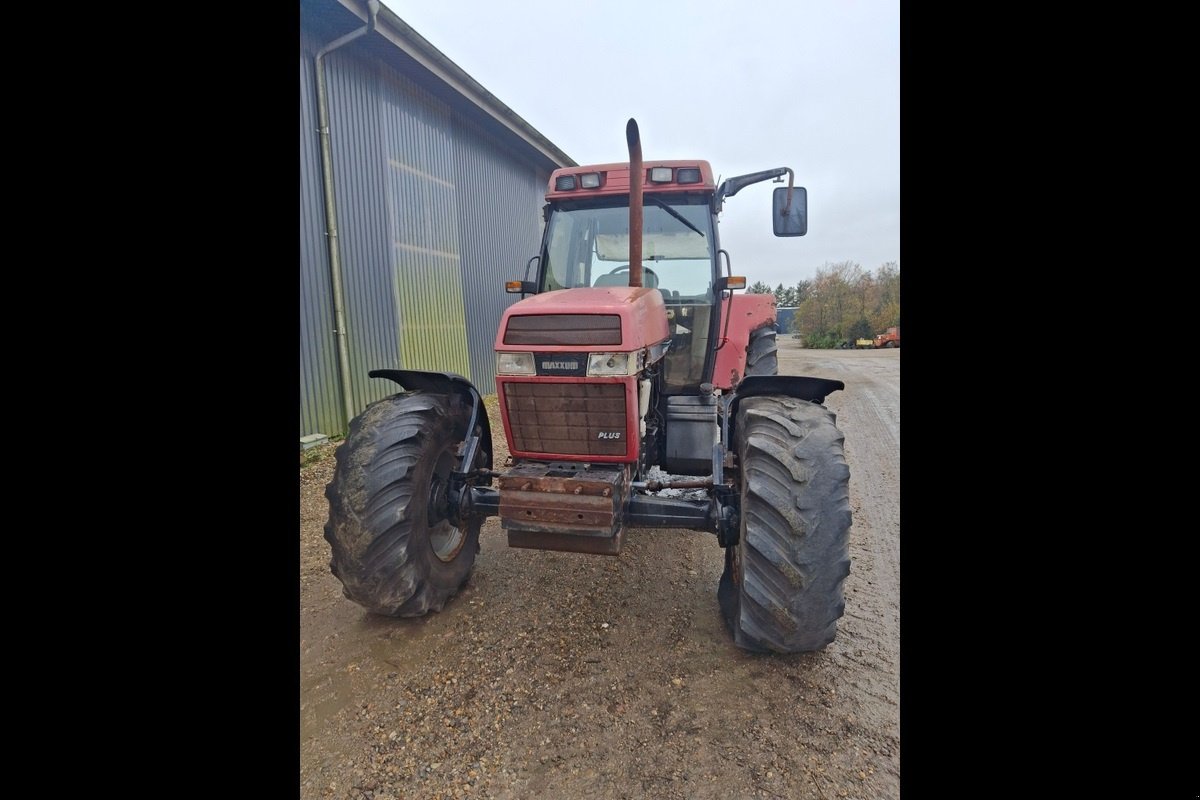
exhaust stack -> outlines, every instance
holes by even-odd
[[[626,131],[630,160],[629,170],[630,180],[629,207],[630,218],[629,227],[629,287],[643,287],[642,245],[643,223],[643,175],[642,156],[639,130],[635,119],[629,118]]]

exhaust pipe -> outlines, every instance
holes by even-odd
[[[630,178],[629,207],[630,218],[629,227],[629,287],[643,287],[642,249],[643,223],[643,172],[640,136],[636,121],[632,117],[628,122],[626,131],[630,160],[629,168]]]

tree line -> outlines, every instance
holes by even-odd
[[[802,280],[789,288],[781,283],[773,290],[760,281],[748,288],[747,293],[774,294],[778,308],[797,308],[787,332],[801,335],[805,348],[828,348],[854,344],[857,338],[870,338],[892,326],[900,326],[900,270],[898,262],[886,262],[872,273],[853,262],[845,261],[822,266],[812,280]]]

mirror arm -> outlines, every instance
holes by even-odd
[[[773,178],[779,177],[786,173],[789,178],[789,198],[794,176],[793,172],[788,166],[730,178],[723,182],[718,189],[715,198],[715,206],[720,209],[726,197],[732,197],[743,188],[752,184]]]

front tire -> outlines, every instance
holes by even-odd
[[[726,563],[718,591],[722,612],[738,646],[751,651],[789,653],[819,650],[835,639],[837,619],[844,613],[843,586],[851,565],[848,552],[851,515],[849,504],[849,470],[844,457],[844,437],[835,424],[835,415],[822,405],[783,396],[756,396],[740,401],[736,423],[741,480],[740,543],[726,548]]]
[[[446,517],[446,492],[450,475],[458,466],[457,449],[467,433],[471,407],[459,395],[416,391],[391,396],[371,405],[351,423],[347,437],[336,453],[335,475],[325,492],[331,508],[324,534],[332,549],[331,571],[342,582],[344,595],[375,614],[410,617],[440,610],[468,579],[477,552],[481,521],[477,516],[456,527]]]

